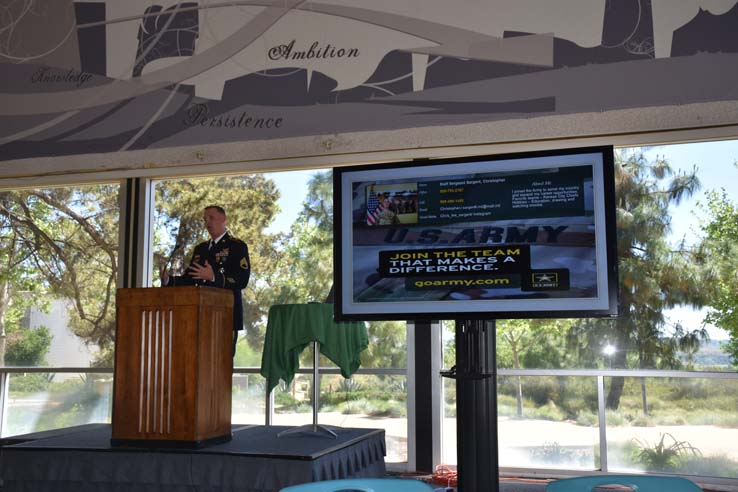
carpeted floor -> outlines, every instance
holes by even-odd
[[[507,480],[500,483],[500,492],[545,492],[546,483],[540,482],[534,483],[522,481]]]
[[[499,492],[545,492],[546,483],[533,483],[522,481],[513,481],[507,480],[499,483]]]
[[[545,482],[536,482],[523,480],[507,479],[499,483],[499,492],[545,492],[546,484]],[[443,487],[435,484],[430,484],[437,490],[443,490]],[[708,489],[704,489],[704,492],[715,492]],[[455,492],[456,492],[456,489],[449,489]],[[599,487],[596,491],[600,491]]]
[[[499,492],[545,492],[546,482],[507,479],[500,482],[499,487]],[[437,492],[456,492],[456,488],[449,488],[445,490],[443,486],[435,483],[429,483]]]

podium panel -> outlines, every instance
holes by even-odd
[[[231,350],[233,333],[232,326],[233,295],[229,290],[197,286],[165,288],[127,288],[117,290],[117,321],[112,424],[112,445],[128,444],[173,447],[198,447],[209,442],[221,442],[230,439],[231,423],[232,361]]]

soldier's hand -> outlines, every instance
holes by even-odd
[[[215,280],[214,270],[209,264],[206,259],[203,265],[193,262],[188,269],[188,274],[194,278],[198,280],[208,281],[211,282]]]

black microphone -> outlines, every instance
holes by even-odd
[[[177,242],[172,249],[168,258],[165,264],[165,266],[169,267],[173,258],[174,258],[175,254],[180,247],[181,246],[181,242]]]
[[[177,251],[181,245],[181,242],[176,242],[169,255],[164,263],[162,268],[160,270],[160,275],[162,278],[162,286],[163,284],[163,276],[168,275],[168,271],[169,271],[171,267],[171,263]],[[171,276],[169,276],[170,280],[171,282]]]

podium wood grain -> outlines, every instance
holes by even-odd
[[[117,294],[117,318],[112,437],[113,444],[144,444],[196,447],[206,442],[227,440],[230,436],[231,422],[232,360],[231,356],[233,295],[229,290],[206,287],[190,287],[118,289]]]

